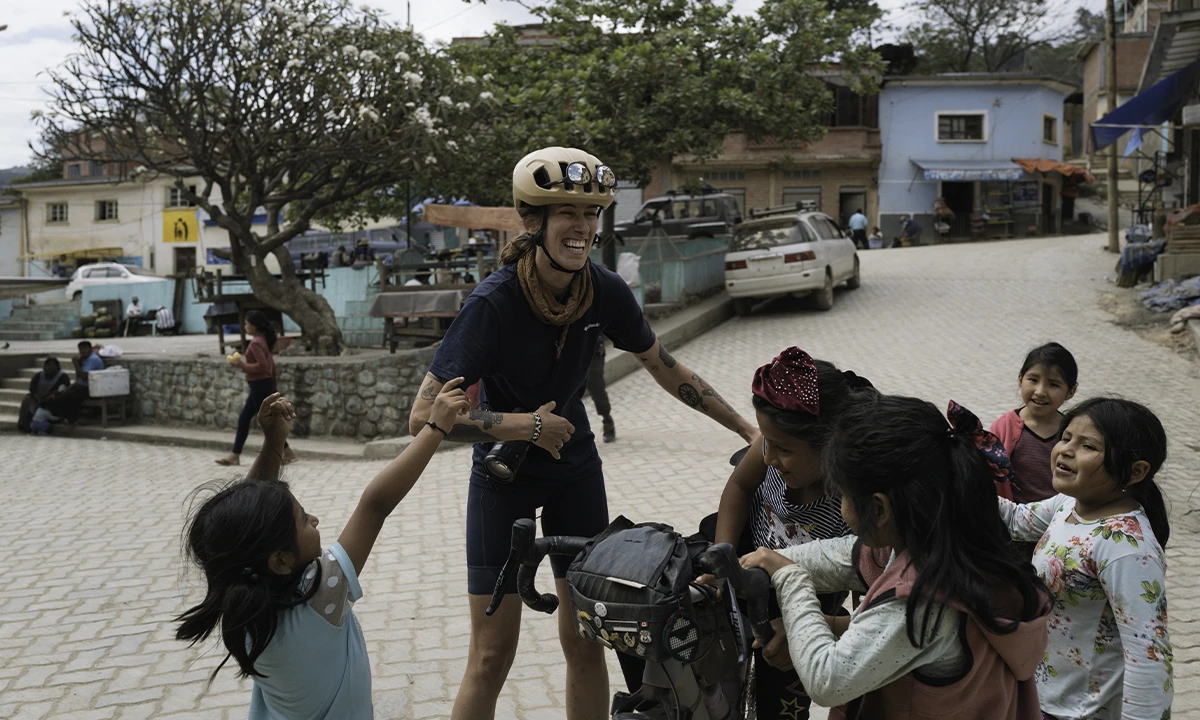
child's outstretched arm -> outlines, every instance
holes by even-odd
[[[1006,525],[1013,540],[1030,542],[1040,540],[1065,500],[1065,496],[1057,495],[1040,502],[1028,504],[1019,504],[1002,497],[998,498],[998,504],[1002,521]]]
[[[356,573],[361,572],[385,520],[414,485],[460,412],[464,413],[471,407],[465,391],[460,388],[463,378],[459,377],[445,383],[433,403],[430,422],[423,427],[401,454],[373,479],[364,492],[359,503],[338,540],[352,562]]]
[[[247,476],[250,479],[278,479],[285,444],[290,431],[290,422],[296,415],[293,406],[277,392],[267,397],[259,408],[258,421],[264,433],[264,440],[258,455]]]

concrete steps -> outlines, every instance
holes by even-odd
[[[78,302],[64,302],[60,303],[15,307],[9,317],[0,319],[0,340],[36,341],[69,338],[73,329],[77,328],[82,305]]]
[[[11,390],[15,390],[27,392],[29,385],[29,379],[9,378],[0,379],[0,389]]]

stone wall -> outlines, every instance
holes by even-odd
[[[339,436],[355,438],[362,441],[408,435],[407,419],[412,402],[434,354],[433,348],[388,354],[373,354],[366,358],[276,358],[280,391],[294,403],[297,413],[292,432],[299,437]],[[133,414],[140,422],[169,425],[188,425],[220,429],[233,429],[248,395],[243,373],[230,367],[224,359],[181,359],[155,360],[126,357],[112,363],[129,368]]]

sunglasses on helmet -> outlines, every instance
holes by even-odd
[[[592,173],[583,162],[573,162],[567,166],[563,179],[550,182],[551,187],[560,183],[586,184],[595,180],[601,187],[612,190],[616,185],[617,181],[614,171],[609,167],[605,165],[598,166],[594,178]]]

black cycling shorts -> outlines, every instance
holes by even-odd
[[[512,526],[517,519],[536,517],[537,508],[541,508],[542,535],[595,536],[609,524],[607,502],[602,472],[598,468],[593,475],[549,485],[482,483],[472,480],[469,487],[466,520],[466,543],[468,574],[468,593],[474,595],[492,595],[501,567],[507,559],[511,545]],[[563,578],[573,558],[556,556],[550,558],[554,577]],[[516,568],[506,577],[506,593],[516,593]]]

